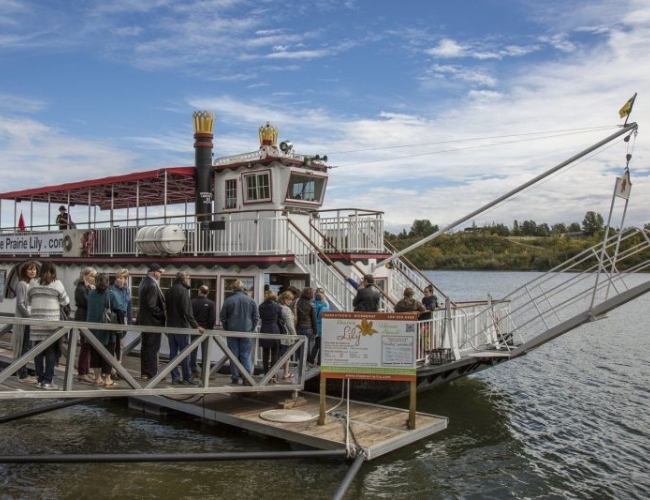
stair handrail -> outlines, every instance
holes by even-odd
[[[315,261],[323,263],[324,267],[328,269],[331,275],[340,279],[340,282],[345,290],[352,296],[353,288],[348,282],[345,275],[335,264],[318,246],[294,221],[288,218],[289,225],[288,226],[290,230],[305,247],[309,255],[313,256],[315,263],[302,262],[296,248],[291,248],[287,249],[296,257],[296,261],[301,264],[306,268],[316,271]],[[345,311],[345,303],[351,303],[351,300],[346,301],[344,297],[341,297],[326,285],[326,280],[315,271],[313,278],[316,283],[322,286],[327,291],[329,300],[336,302],[336,305]]]
[[[415,272],[419,277],[429,285],[445,299],[451,300],[447,294],[439,288],[414,264],[404,255],[403,255],[390,262],[392,265],[396,261],[403,261],[410,270]],[[425,291],[400,268],[396,269],[422,293]],[[385,247],[391,255],[397,252],[397,248],[387,240],[384,240],[384,245]],[[452,306],[456,306],[456,302],[451,301]]]

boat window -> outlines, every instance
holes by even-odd
[[[299,173],[293,173],[290,178],[287,197],[288,199],[301,200],[307,202],[312,202],[321,203],[324,190],[325,178],[323,177],[306,176]]]
[[[236,280],[240,280],[244,285],[246,294],[252,298],[256,297],[255,296],[254,283],[254,277],[228,277],[223,279],[222,283],[223,289],[222,298],[222,302],[230,296],[234,294],[234,292],[232,288],[233,284]]]
[[[225,209],[233,209],[237,208],[237,179],[227,179],[225,185]]]
[[[208,298],[216,302],[216,279],[214,278],[192,276],[190,280],[190,297],[193,299],[198,297],[198,290],[201,285],[206,285],[209,289]],[[133,314],[135,318],[139,307],[139,286],[144,276],[131,276],[131,282],[130,286]],[[168,276],[162,276],[159,282],[162,293],[165,294],[168,289],[172,286],[175,280],[175,273]]]
[[[270,186],[270,177],[269,172],[261,172],[245,175],[244,177],[246,189],[245,191],[246,197],[245,202],[255,201],[271,201]]]

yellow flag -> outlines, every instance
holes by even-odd
[[[627,116],[631,113],[632,107],[634,103],[635,97],[636,99],[636,93],[634,96],[627,101],[623,107],[619,110],[619,114],[620,118],[623,118]]]

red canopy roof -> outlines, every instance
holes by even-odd
[[[195,200],[195,166],[166,168],[64,184],[9,192],[0,193],[0,199],[11,200],[33,201],[63,205],[69,204],[98,206],[103,210],[111,208],[111,200],[113,196],[113,207],[117,209],[140,206],[158,206],[166,204],[182,203]],[[165,183],[167,196],[165,201]]]

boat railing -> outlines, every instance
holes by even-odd
[[[307,349],[302,349],[302,359],[298,359],[296,377],[282,384],[274,384],[273,377],[279,378],[285,364],[300,352],[305,343],[305,337],[301,335],[293,336],[207,330],[202,334],[193,329],[139,326],[136,333],[133,326],[69,321],[50,321],[0,316],[0,324],[19,324],[53,331],[47,339],[34,345],[30,350],[0,370],[0,399],[16,397],[19,392],[22,397],[32,398],[61,397],[89,397],[98,396],[98,390],[75,385],[74,361],[76,357],[78,341],[82,338],[94,348],[111,366],[122,379],[116,387],[101,392],[101,397],[114,396],[127,396],[247,392],[282,391],[302,389],[305,382]],[[190,344],[160,369],[159,373],[149,381],[136,378],[126,367],[127,363],[121,363],[90,331],[97,330],[123,331],[138,336],[143,332],[153,333],[161,335],[174,333],[191,335]],[[67,341],[67,361],[62,386],[52,391],[28,391],[22,385],[18,388],[11,388],[7,380],[23,366],[34,361],[35,357],[43,354],[48,347],[55,345],[61,341]],[[277,339],[290,342],[287,352],[278,359],[260,379],[245,370],[238,358],[228,347],[228,338]],[[204,367],[201,377],[202,387],[170,385],[164,381],[174,368],[180,369],[180,364],[201,345],[202,362]],[[246,383],[242,386],[229,386],[229,377],[216,377],[217,373],[228,363],[236,365]],[[131,347],[138,344],[137,340],[130,344]]]
[[[384,252],[384,233],[383,212],[352,208],[340,208],[342,209],[322,210],[315,211],[314,223],[320,233],[325,235],[321,247],[325,253],[340,251],[352,253]],[[331,217],[324,214],[334,213]]]
[[[508,322],[510,305],[509,301],[496,301],[489,299],[485,301],[473,302],[456,302],[448,307],[440,307],[433,311],[430,319],[418,321],[418,338],[417,359],[419,363],[428,364],[440,364],[458,359],[465,354],[478,348],[477,342],[481,335],[485,337],[484,341],[496,341],[496,330],[499,324],[504,325]],[[485,314],[486,308],[490,309],[491,315]]]
[[[293,211],[269,209],[204,215],[214,223],[198,223],[195,215],[184,214],[116,219],[79,223],[73,233],[81,240],[77,246],[79,255],[74,255],[68,252],[65,256],[102,255],[136,255],[140,253],[135,242],[138,231],[146,226],[175,225],[181,228],[186,241],[182,253],[193,255],[269,255],[290,253],[287,237],[287,219],[294,220],[308,231],[309,224],[300,222],[311,220],[325,237],[319,236],[318,231],[312,231],[310,237],[323,253],[334,253],[331,241],[340,253],[372,253],[383,252],[383,223],[381,213],[356,209],[338,210],[334,217],[322,218],[324,212],[310,211]],[[27,231],[2,231],[3,236],[19,240],[25,237],[55,235],[63,240],[65,230],[37,231],[32,225]],[[49,254],[63,253],[63,243],[50,250]],[[22,255],[42,255],[35,247],[33,253],[21,251]],[[9,254],[12,249],[2,249],[0,253]]]
[[[521,352],[528,348],[536,347],[549,340],[585,322],[600,319],[601,309],[609,310],[622,304],[616,304],[617,298],[623,303],[628,300],[626,294],[639,287],[647,286],[650,281],[650,238],[647,231],[637,228],[628,228],[585,250],[563,263],[510,293],[503,298],[511,303],[511,309],[505,317],[498,316],[489,305],[480,313],[482,328],[477,329],[470,341],[478,349],[493,348]]]

